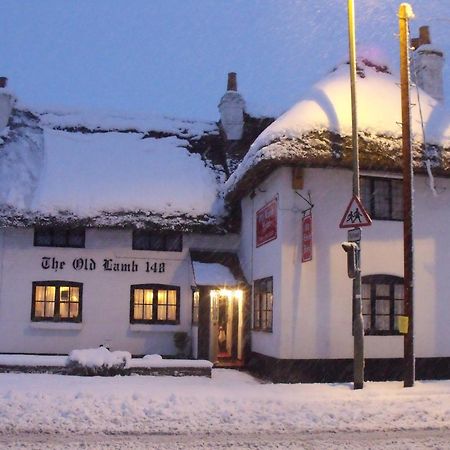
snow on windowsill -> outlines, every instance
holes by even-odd
[[[55,322],[33,322],[29,324],[30,329],[31,328],[41,329],[56,330],[80,330],[84,327],[82,323]]]
[[[129,330],[135,332],[170,332],[183,331],[183,327],[178,324],[174,325],[168,324],[161,325],[153,324],[129,324]]]

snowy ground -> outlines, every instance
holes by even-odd
[[[285,385],[264,384],[244,373],[216,368],[211,379],[199,377],[151,377],[139,376],[104,378],[96,377],[90,378],[35,374],[0,374],[0,448],[211,448],[440,448],[450,448],[450,381],[419,382],[412,388],[404,389],[401,382],[367,383],[364,390],[353,391],[351,384],[303,384]]]

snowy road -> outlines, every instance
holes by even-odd
[[[152,434],[129,434],[107,435],[102,434],[72,435],[53,435],[24,433],[1,435],[0,449],[33,449],[37,450],[76,449],[132,449],[136,450],[153,449],[157,450],[234,449],[297,449],[316,450],[339,449],[370,449],[374,450],[391,449],[401,450],[424,449],[437,449],[442,450],[450,448],[450,430],[405,430],[394,432],[373,431],[369,432],[345,432],[333,433],[329,432],[256,434],[257,433],[239,434],[226,434],[220,433],[212,434],[176,435]]]
[[[413,449],[417,448],[450,449],[450,380],[419,382],[412,388],[404,389],[401,382],[367,383],[363,390],[353,391],[351,384],[294,384],[290,385],[263,383],[245,373],[229,370],[214,369],[212,379],[201,377],[150,377],[146,376],[110,377],[80,377],[38,374],[0,374],[0,448],[65,449],[87,448],[92,449],[221,449],[225,448],[340,449]]]

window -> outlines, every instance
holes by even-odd
[[[133,230],[133,239],[132,248],[136,250],[168,251],[175,251],[179,252],[182,251],[182,237],[181,233],[157,233],[144,230]]]
[[[364,323],[365,334],[372,335],[392,335],[399,334],[397,317],[404,314],[404,293],[403,278],[389,275],[372,275],[362,277],[362,308]]]
[[[273,313],[273,278],[271,277],[266,278],[254,281],[254,330],[266,331],[270,332],[272,331]]]
[[[171,286],[152,284],[136,285],[131,286],[130,323],[179,324],[179,306],[180,288],[176,286]]]
[[[65,247],[84,248],[85,244],[85,231],[83,228],[69,229],[51,228],[48,227],[44,228],[35,228],[34,233],[34,246],[57,247]]]
[[[73,282],[63,281],[39,281],[33,283],[32,305],[31,316],[31,321],[77,322],[81,322],[82,314],[82,284]]]
[[[379,220],[403,220],[403,214],[402,180],[389,178],[365,177],[361,177],[361,194],[362,202],[367,211],[372,219]]]
[[[192,325],[198,325],[199,321],[199,305],[200,293],[198,289],[193,289],[192,296]]]

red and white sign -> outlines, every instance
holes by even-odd
[[[369,226],[373,223],[367,212],[358,198],[354,195],[346,209],[339,226],[341,228],[356,228],[360,227]]]
[[[304,216],[302,220],[302,262],[312,261],[312,214]]]
[[[256,247],[258,247],[273,240],[277,238],[277,199],[274,199],[267,204],[256,212]]]

